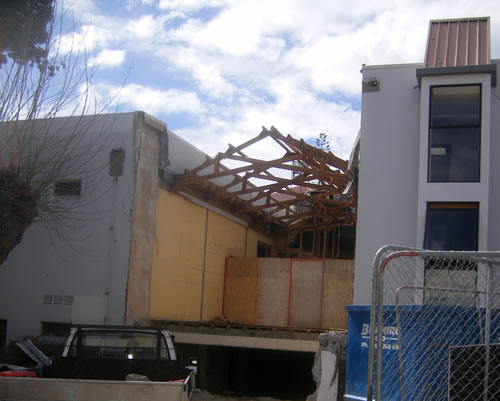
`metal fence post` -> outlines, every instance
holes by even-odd
[[[373,401],[373,380],[375,376],[375,396],[377,401],[426,399],[449,401],[500,399],[500,379],[497,373],[500,367],[500,252],[466,252],[432,251],[386,246],[378,251],[373,261],[372,300],[370,315],[370,343],[369,348],[367,401]]]

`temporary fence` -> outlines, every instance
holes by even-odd
[[[500,400],[500,252],[457,252],[420,250],[391,246],[386,246],[379,251],[374,260],[372,301],[370,321],[370,337],[368,367],[367,400],[372,401],[374,394],[376,400],[462,400]]]

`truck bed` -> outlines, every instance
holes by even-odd
[[[145,382],[123,381],[91,380],[61,379],[31,378],[0,378],[0,400],[35,401],[138,401],[155,401],[159,400],[172,401],[185,401],[189,400],[194,389],[194,379],[190,376],[183,382]]]

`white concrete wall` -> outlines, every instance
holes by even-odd
[[[78,219],[69,221],[73,227],[61,227],[61,235],[49,231],[41,224],[34,223],[24,235],[23,239],[0,267],[0,319],[7,319],[7,341],[30,335],[40,335],[41,321],[73,323],[95,323],[122,324],[124,320],[130,237],[130,219],[134,187],[133,174],[133,123],[134,113],[88,117],[92,124],[84,140],[101,142],[100,150],[91,161],[83,175],[83,192],[73,211]],[[108,171],[109,151],[114,148],[123,148],[125,152],[124,174],[116,179],[109,176]],[[73,305],[43,303],[43,295],[73,296]],[[68,123],[68,119],[57,119],[53,128]],[[89,180],[94,184],[89,186],[85,185]]]
[[[416,232],[415,225],[417,213],[419,153],[419,117],[420,91],[417,86],[416,71],[417,65],[400,65],[396,66],[363,67],[363,82],[375,78],[379,83],[379,91],[362,93],[362,103],[359,186],[355,264],[354,289],[353,304],[370,304],[371,298],[372,261],[377,250],[384,245],[389,244],[408,246],[416,246]]]
[[[487,250],[500,250],[500,157],[498,157],[500,150],[500,90],[499,86],[500,80],[500,60],[495,60],[494,63],[497,64],[497,86],[491,88],[491,123],[490,146],[490,177],[488,223],[488,227]],[[500,272],[497,268],[494,273],[493,282],[499,282],[500,278]]]
[[[490,146],[490,168],[489,177],[490,181],[489,194],[488,231],[487,250],[500,250],[500,157],[498,157],[500,150],[500,70],[500,60],[495,60],[494,63],[497,64],[497,86],[491,88],[491,123]]]
[[[378,248],[388,244],[423,248],[427,202],[479,202],[479,250],[500,250],[500,160],[496,156],[500,147],[500,97],[498,87],[491,87],[490,74],[474,74],[422,77],[421,89],[417,87],[416,70],[420,65],[399,65],[395,66],[376,66],[363,68],[363,81],[375,79],[380,83],[379,91],[363,93],[362,102],[360,167],[354,289],[354,304],[369,304],[371,299],[372,262]],[[481,183],[427,183],[429,92],[430,85],[449,85],[481,83],[482,90]]]

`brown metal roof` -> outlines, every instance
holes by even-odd
[[[430,21],[425,60],[425,68],[451,67],[462,66],[472,66],[490,64],[490,38],[489,17],[483,17],[481,18],[473,18],[446,20],[436,20]]]

